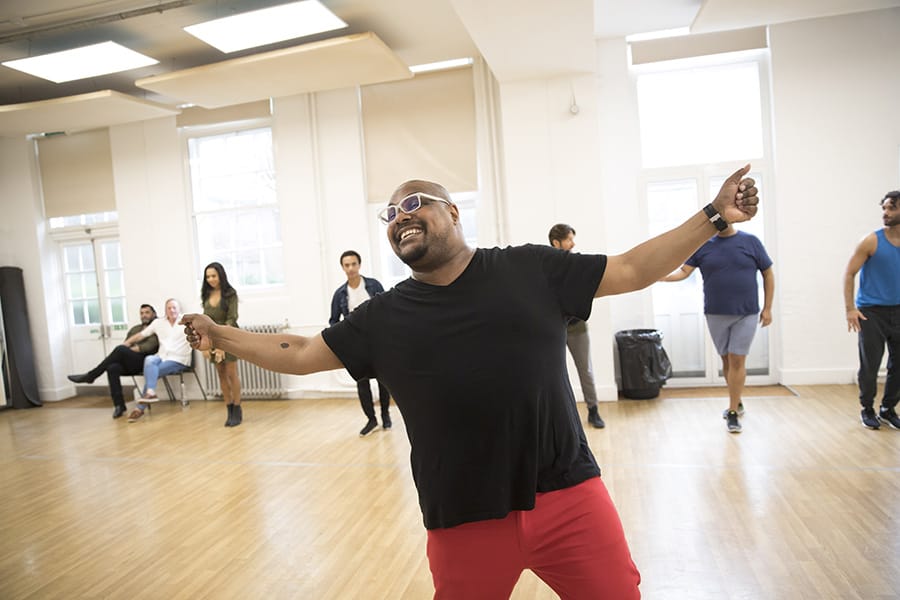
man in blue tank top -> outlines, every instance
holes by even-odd
[[[848,331],[858,331],[859,362],[858,381],[862,424],[869,429],[879,429],[881,420],[900,431],[900,419],[895,411],[900,397],[900,191],[890,191],[881,200],[884,227],[865,236],[856,248],[847,266],[844,277],[844,294]],[[877,375],[886,345],[888,349],[887,375],[880,409],[877,416],[874,409],[874,401],[877,390]],[[859,288],[854,304],[854,286],[856,273],[859,273]]]

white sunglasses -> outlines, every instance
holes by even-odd
[[[424,203],[423,198],[431,201],[442,202],[450,206],[451,202],[443,198],[420,192],[416,192],[405,197],[396,204],[388,206],[378,213],[378,217],[383,223],[388,224],[395,220],[401,211],[406,214],[410,214],[421,208]]]

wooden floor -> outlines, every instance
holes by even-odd
[[[364,420],[356,400],[246,401],[244,425],[226,430],[223,403],[194,401],[188,409],[162,401],[142,423],[113,420],[108,398],[77,398],[36,409],[0,412],[0,599],[34,598],[197,599],[202,598],[429,599],[433,591],[425,553],[425,535],[408,465],[409,448],[401,418],[395,413],[395,430],[357,438]],[[711,393],[719,397],[683,397],[601,404],[608,428],[586,432],[619,510],[642,579],[642,597],[653,600],[748,599],[900,599],[900,430],[866,431],[859,423],[855,386],[796,387],[796,394],[747,394],[743,434],[727,434],[720,412],[726,407],[723,390]],[[549,599],[557,596],[530,572],[525,572],[512,595],[516,599]]]

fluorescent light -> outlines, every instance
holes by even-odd
[[[409,68],[412,73],[422,73],[426,72],[451,69],[470,65],[474,62],[472,58],[466,58],[452,59],[448,60],[411,66]]]
[[[306,0],[239,14],[185,27],[185,31],[223,52],[227,53],[346,27],[346,23],[325,7],[317,0]]]
[[[654,31],[629,35],[625,38],[627,42],[631,42],[642,41],[689,35],[690,31],[689,27],[683,27],[671,29]]]
[[[4,66],[30,74],[56,83],[60,83],[123,71],[156,64],[158,61],[113,42],[109,41],[78,48],[34,57],[3,62]]]

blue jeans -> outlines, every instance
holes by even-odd
[[[156,389],[159,377],[178,373],[183,371],[189,367],[176,361],[168,360],[163,361],[158,355],[150,355],[145,358],[143,372],[145,383],[143,391],[145,395],[148,389]]]

